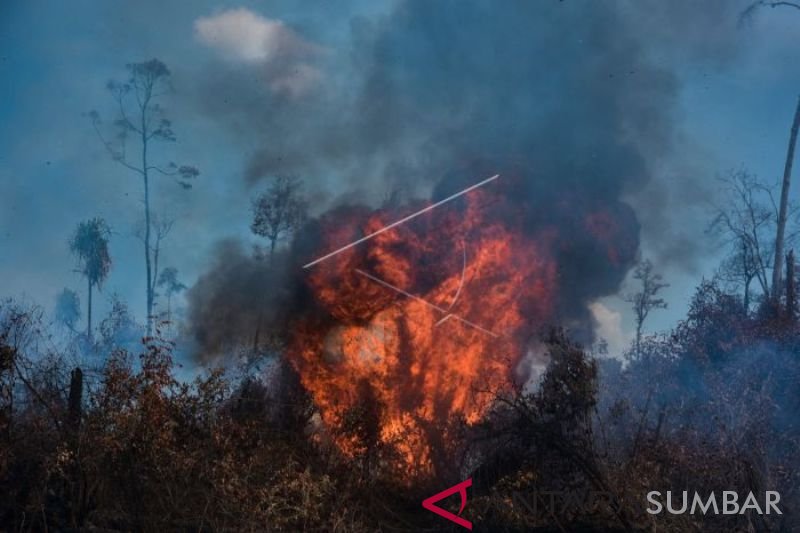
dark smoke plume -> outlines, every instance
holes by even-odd
[[[587,302],[616,292],[638,252],[640,226],[633,209],[621,199],[642,189],[650,181],[657,162],[670,155],[676,131],[672,118],[680,82],[665,58],[695,54],[702,60],[717,59],[727,50],[724,32],[710,30],[706,44],[699,48],[711,12],[722,12],[723,6],[698,14],[688,5],[667,11],[650,2],[631,4],[591,2],[479,2],[414,0],[400,3],[394,12],[384,18],[351,20],[350,50],[334,50],[318,64],[326,80],[303,98],[289,99],[260,86],[249,67],[222,67],[210,74],[201,101],[212,116],[234,127],[244,137],[264,140],[247,164],[246,179],[252,183],[285,171],[303,176],[312,189],[327,187],[366,191],[364,201],[371,203],[398,186],[419,194],[432,190],[434,200],[495,173],[513,178],[513,197],[525,206],[529,228],[556,227],[560,302],[558,319],[587,341],[592,338]],[[687,29],[683,43],[656,29],[666,26]]]
[[[211,267],[188,292],[190,333],[198,348],[197,356],[202,359],[231,354],[242,344],[251,345],[258,341],[257,336],[261,336],[261,342],[270,334],[269,324],[274,324],[288,299],[285,260],[284,254],[277,254],[270,265],[269,259],[257,259],[238,241],[231,239],[218,243],[214,251]]]

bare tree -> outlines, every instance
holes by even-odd
[[[255,234],[266,238],[270,245],[270,259],[272,259],[277,243],[290,237],[306,219],[307,203],[304,198],[302,192],[303,185],[301,180],[293,176],[277,176],[266,190],[254,200],[252,205],[253,217],[251,229]]]
[[[727,176],[720,178],[723,194],[719,205],[715,207],[715,215],[708,229],[721,239],[721,243],[729,248],[729,254],[721,266],[720,275],[726,281],[742,287],[744,296],[745,309],[749,308],[751,297],[751,282],[756,280],[763,296],[768,300],[771,293],[770,273],[772,269],[775,245],[772,240],[778,215],[778,210],[774,200],[773,189],[760,183],[756,177],[742,169],[730,172]]]
[[[663,276],[655,272],[653,264],[646,259],[637,263],[634,272],[633,278],[639,282],[640,290],[625,296],[625,301],[631,303],[635,315],[636,327],[635,348],[636,356],[640,354],[641,341],[644,323],[652,310],[659,309],[664,309],[668,306],[664,299],[658,297],[658,293],[670,284],[663,282]]]
[[[107,86],[117,105],[117,117],[113,124],[116,129],[116,135],[113,141],[106,138],[100,130],[100,116],[95,110],[89,113],[94,128],[113,160],[142,178],[144,197],[144,225],[143,238],[146,273],[147,331],[149,336],[151,329],[155,287],[154,281],[157,277],[155,266],[157,251],[151,244],[153,225],[151,214],[151,178],[153,172],[174,178],[179,185],[185,189],[191,188],[192,182],[199,174],[198,168],[186,165],[179,166],[171,162],[163,166],[155,165],[149,159],[150,144],[155,141],[172,142],[176,140],[171,123],[158,101],[171,90],[169,69],[158,58],[143,62],[127,64],[129,76],[126,82],[110,81]],[[128,144],[133,144],[138,149],[135,156],[128,153]]]
[[[751,287],[759,272],[753,256],[746,243],[742,242],[740,248],[733,252],[723,260],[716,274],[717,278],[728,286],[734,291],[738,290],[742,290],[742,307],[745,313],[750,310],[752,299],[752,291]]]
[[[87,337],[91,342],[92,336],[92,293],[93,287],[100,287],[108,275],[111,265],[111,260],[108,248],[108,242],[111,230],[102,218],[95,218],[79,224],[69,243],[70,250],[76,257],[78,261],[78,271],[86,278],[88,287],[87,316]]]

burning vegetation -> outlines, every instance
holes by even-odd
[[[434,450],[445,451],[448,423],[457,418],[470,425],[480,421],[491,406],[489,391],[507,390],[521,374],[528,375],[532,360],[524,360],[537,329],[547,324],[553,315],[556,268],[552,250],[554,236],[548,227],[531,235],[523,230],[521,212],[490,187],[467,194],[459,208],[441,207],[308,268],[306,281],[313,303],[303,317],[293,321],[287,355],[318,406],[326,426],[338,427],[361,406],[377,411],[376,443],[391,447],[401,458],[404,475],[430,475],[436,472]],[[425,205],[416,203],[401,210],[386,210],[357,217],[341,209],[320,218],[320,250],[332,249],[380,230],[393,222],[390,217],[405,216]],[[336,439],[345,452],[353,452],[353,444],[343,435]]]
[[[657,217],[672,210],[653,175],[675,161],[677,101],[683,73],[673,67],[674,56],[699,54],[690,67],[718,65],[711,48],[666,40],[661,27],[706,31],[728,8],[655,9],[655,3],[512,2],[500,10],[485,3],[406,0],[381,17],[349,20],[350,48],[337,52],[242,7],[196,20],[197,39],[242,61],[236,68],[212,62],[185,106],[235,130],[254,149],[244,171],[251,202],[252,249],[240,237],[188,244],[182,249],[211,245],[210,259],[187,288],[171,261],[170,232],[182,223],[155,213],[169,199],[155,179],[172,178],[183,194],[203,186],[198,168],[153,159],[177,138],[162,102],[171,91],[171,71],[157,58],[127,65],[128,80],[109,83],[112,119],[104,124],[98,111],[87,115],[104,151],[140,184],[145,198],[138,236],[143,246],[143,321],[115,294],[104,318],[91,302],[117,275],[117,233],[99,216],[79,223],[69,242],[86,295],[86,329],[78,291],[61,290],[52,322],[42,307],[24,300],[0,299],[0,531],[299,531],[340,532],[453,531],[451,525],[419,504],[449,486],[469,487],[467,502],[439,504],[486,531],[800,531],[800,379],[796,210],[787,197],[800,114],[797,107],[780,196],[744,168],[725,178],[708,226],[726,256],[712,279],[699,281],[684,318],[668,331],[650,334],[648,316],[667,306],[665,265],[680,261],[665,251],[674,236]],[[648,492],[710,494],[722,490],[756,494],[780,492],[780,515],[647,514]],[[606,297],[633,308],[630,345],[609,354],[594,308]],[[649,221],[651,261],[640,250],[640,218]],[[256,45],[236,46],[247,24],[258,27]],[[320,190],[342,187],[334,199]]]

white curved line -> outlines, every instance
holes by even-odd
[[[459,285],[453,301],[448,308],[448,311],[453,308],[459,297],[463,287],[465,274],[466,264],[466,247],[464,242],[462,239],[462,244],[463,260],[461,277]]]

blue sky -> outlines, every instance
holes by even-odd
[[[166,181],[157,184],[157,210],[171,213],[177,222],[166,246],[163,265],[176,266],[189,286],[204,270],[215,241],[235,235],[251,243],[249,201],[262,183],[248,176],[255,156],[271,143],[290,148],[303,145],[309,118],[298,111],[322,112],[343,102],[359,113],[358,100],[351,97],[367,58],[361,57],[375,32],[391,32],[400,2],[361,1],[263,2],[52,2],[7,0],[0,9],[0,200],[0,295],[27,298],[49,309],[62,287],[83,288],[65,243],[78,221],[94,216],[106,217],[115,231],[111,252],[116,264],[102,294],[120,293],[141,319],[144,297],[140,245],[131,232],[140,215],[141,182],[108,159],[82,113],[94,108],[107,117],[114,112],[104,86],[108,79],[123,76],[125,63],[157,56],[172,69],[175,94],[166,102],[179,140],[156,156],[198,166],[202,173],[194,189],[186,192]],[[738,24],[739,3],[727,2],[689,3],[621,2],[614,4],[634,41],[652,64],[669,72],[676,81],[675,99],[669,111],[675,145],[668,155],[653,156],[648,184],[624,194],[642,222],[642,254],[657,258],[671,287],[665,292],[670,308],[655,315],[649,329],[668,328],[683,315],[694,286],[717,265],[720,253],[703,232],[716,191],[715,175],[743,165],[767,180],[777,180],[782,171],[791,116],[800,88],[800,11],[764,9],[745,25]],[[385,155],[352,144],[330,145],[315,133],[307,140],[310,150],[324,151],[327,165],[296,161],[300,169],[315,173],[309,182],[313,203],[319,210],[340,198],[358,194],[372,201],[384,194],[366,174],[389,171]],[[603,298],[605,334],[619,345],[631,331],[630,315],[617,297]],[[232,96],[252,99],[253,116],[268,116],[272,131],[257,130],[241,102],[219,109],[213,102],[214,91],[232,86],[231,76],[238,85]],[[267,44],[247,39],[260,32],[295,48],[289,65],[274,60]],[[433,182],[414,178],[409,187],[420,194],[430,190]],[[292,122],[300,117],[306,124],[292,140]],[[480,46],[481,34],[464,37],[469,46]],[[419,145],[403,139],[402,148],[411,154]],[[601,56],[609,50],[585,49],[583,53]],[[516,68],[521,58],[509,58],[509,68]],[[303,100],[307,91],[317,91],[314,100]],[[245,25],[233,33],[226,22]],[[495,12],[514,5],[497,2]],[[545,50],[558,62],[558,50]],[[289,112],[276,106],[285,101]]]

